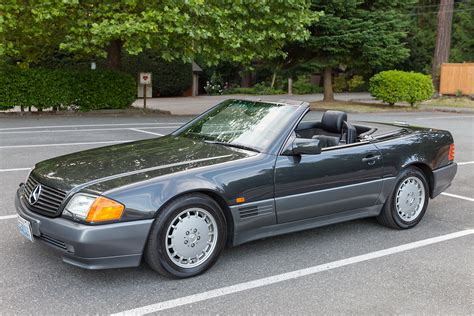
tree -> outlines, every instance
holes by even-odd
[[[4,14],[0,20],[1,40],[0,53],[18,58],[25,58],[26,53],[22,46],[16,45],[20,41],[24,43],[29,41],[40,47],[38,40],[48,36],[54,39],[48,46],[81,55],[95,57],[106,57],[109,67],[115,69],[120,67],[121,54],[123,49],[133,56],[147,49],[153,49],[165,60],[181,59],[189,61],[198,55],[212,65],[223,59],[248,65],[253,60],[273,57],[283,54],[282,47],[289,40],[301,41],[309,36],[306,27],[317,19],[318,14],[310,9],[310,3],[305,0],[265,1],[236,1],[202,0],[176,1],[171,0],[153,1],[128,0],[124,1],[105,0],[101,1],[91,0],[52,0],[47,2],[39,0],[24,1],[18,0],[6,0],[9,4],[2,4],[0,10]],[[28,19],[36,26],[38,32],[29,32],[26,40],[22,38],[30,25]],[[24,17],[24,21],[16,21],[20,17]]]
[[[448,62],[451,44],[451,40],[452,20],[454,8],[454,0],[441,0],[439,6],[438,17],[437,32],[436,43],[432,67],[432,78],[434,86],[437,92],[439,88],[439,70],[442,63]]]
[[[453,28],[452,45],[450,55],[450,62],[474,62],[474,2],[471,0],[464,2],[458,3],[454,12],[453,23]]]
[[[410,56],[404,61],[396,65],[397,69],[420,72],[431,74],[436,43],[437,16],[440,3],[439,0],[420,0],[410,11],[410,24],[408,36],[405,40],[406,46],[410,51]],[[452,62],[465,62],[474,61],[474,21],[473,0],[464,0],[459,2],[454,3],[451,47],[449,61]]]
[[[436,19],[437,5],[439,4],[439,0],[420,0],[414,7],[410,8],[408,15],[409,23],[408,30],[408,34],[404,41],[406,43],[405,47],[409,49],[410,53],[409,57],[395,65],[395,69],[410,71],[421,72],[427,74],[431,73],[432,62],[436,36]]]
[[[315,11],[324,11],[324,15],[310,27],[311,35],[310,39],[302,45],[293,46],[288,48],[290,58],[293,64],[305,63],[307,68],[323,70],[324,82],[324,101],[330,101],[334,100],[332,85],[332,72],[341,65],[372,69],[376,67],[383,69],[390,67],[396,62],[405,59],[408,55],[409,51],[402,42],[406,35],[407,19],[403,13],[406,6],[413,2],[410,0],[398,1],[384,0],[372,1],[350,0],[314,0],[312,8]]]
[[[0,56],[10,58],[13,62],[23,66],[28,66],[29,64],[38,60],[43,56],[50,55],[58,48],[61,40],[65,35],[63,30],[67,19],[54,16],[55,11],[47,13],[48,18],[43,17],[44,13],[34,8],[41,6],[41,2],[13,0],[1,0],[0,5]]]

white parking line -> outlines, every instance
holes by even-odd
[[[49,133],[70,132],[83,132],[104,131],[114,131],[125,130],[129,130],[132,128],[128,128],[125,127],[121,128],[110,128],[88,129],[80,129],[58,130],[46,130],[24,131],[11,131],[1,132],[0,130],[0,134],[27,134],[36,133],[34,134],[41,133]],[[152,129],[175,129],[181,126],[182,125],[175,125],[171,126],[149,126],[143,127],[141,128]]]
[[[459,162],[456,164],[461,165],[465,165],[474,164],[474,161],[469,161],[467,162]]]
[[[468,229],[449,234],[405,244],[398,246],[344,259],[323,264],[304,269],[289,272],[225,287],[171,300],[129,310],[111,315],[140,315],[157,312],[206,300],[261,287],[307,276],[341,267],[374,259],[418,248],[453,239],[473,234],[474,229]]]
[[[58,128],[62,128],[83,127],[95,127],[116,126],[130,126],[137,125],[135,126],[156,125],[181,125],[185,123],[186,122],[168,122],[164,123],[128,123],[106,124],[99,124],[77,125],[70,125],[48,126],[40,126],[24,127],[4,128],[0,128],[0,131],[18,130],[37,129]]]
[[[22,148],[43,147],[47,147],[64,146],[85,145],[107,144],[122,143],[135,141],[137,140],[123,140],[119,141],[108,141],[94,142],[74,143],[66,143],[46,144],[22,145],[0,146],[0,149],[17,148]]]
[[[22,171],[27,171],[33,169],[31,168],[15,168],[11,169],[0,169],[0,172],[7,172]]]
[[[159,136],[164,136],[164,134],[150,132],[148,131],[144,131],[139,129],[133,128],[129,128],[129,130],[130,130],[143,133]]]
[[[444,192],[442,192],[441,195],[443,195],[451,197],[460,199],[465,200],[472,202],[474,202],[474,198],[465,197],[460,195],[453,194]]]
[[[17,215],[8,215],[4,216],[0,216],[0,220],[4,220],[17,218]]]
[[[448,116],[430,117],[426,117],[414,118],[417,120],[423,120],[440,119],[451,119],[468,118],[474,118],[474,116],[472,115],[457,115],[453,114],[452,116]]]

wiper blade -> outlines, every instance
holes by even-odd
[[[241,149],[253,151],[259,153],[260,153],[260,150],[257,149],[252,147],[237,143],[230,143],[217,141],[205,140],[206,143],[221,145],[238,148]]]

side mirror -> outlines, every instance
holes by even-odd
[[[312,154],[320,154],[321,152],[320,140],[316,139],[296,138],[295,138],[292,143],[291,142],[289,146],[287,146],[283,152],[284,155],[291,155]]]

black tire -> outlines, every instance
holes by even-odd
[[[222,211],[218,203],[206,195],[198,193],[194,193],[181,196],[172,201],[159,211],[150,231],[144,255],[145,260],[152,269],[165,276],[176,278],[186,278],[195,276],[202,273],[211,267],[217,260],[226,243],[227,236],[226,221]],[[217,225],[217,242],[214,249],[206,260],[196,267],[186,268],[178,266],[170,257],[166,249],[166,235],[172,221],[183,211],[193,207],[198,207],[205,210],[212,215]]]
[[[394,190],[387,199],[380,213],[376,218],[379,223],[385,226],[396,229],[408,229],[417,225],[423,217],[427,208],[429,200],[429,187],[424,173],[419,169],[415,167],[407,167],[406,169],[402,170],[397,180]],[[424,188],[424,204],[422,209],[418,216],[413,221],[405,221],[399,214],[396,207],[396,195],[403,182],[410,177],[415,177],[422,181]]]

